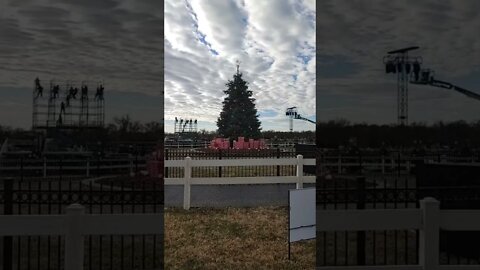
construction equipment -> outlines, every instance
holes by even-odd
[[[429,69],[425,69],[421,71],[421,76],[418,76],[409,82],[413,84],[424,85],[428,85],[441,88],[452,90],[456,91],[465,95],[468,97],[480,100],[480,94],[476,93],[460,87],[447,82],[434,79],[433,72],[433,71]]]
[[[297,107],[291,107],[286,109],[286,116],[289,116],[290,120],[290,130],[292,133],[293,129],[293,119],[303,120],[311,123],[315,124],[315,121],[311,120],[301,116],[298,112],[297,109]]]
[[[480,100],[480,94],[468,90],[445,81],[435,80],[433,75],[434,71],[430,69],[422,69],[421,66],[423,63],[423,58],[418,56],[411,57],[407,53],[420,48],[417,46],[387,52],[389,54],[382,59],[385,65],[385,71],[388,75],[390,73],[397,74],[397,95],[398,125],[408,125],[408,83],[420,85],[428,85],[432,86],[456,91],[474,99]]]

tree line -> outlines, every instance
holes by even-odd
[[[407,126],[389,125],[381,125],[362,123],[351,123],[346,120],[341,119],[317,123],[316,129],[317,133],[317,144],[321,147],[335,148],[346,145],[355,144],[360,147],[370,147],[374,148],[389,147],[411,147],[420,146],[431,147],[438,146],[461,147],[480,147],[480,121],[469,123],[465,121],[443,122],[441,121],[428,125],[424,123],[412,123]]]
[[[114,117],[112,122],[108,124],[104,127],[99,129],[82,129],[70,130],[62,132],[50,132],[49,137],[61,137],[79,143],[93,143],[95,142],[110,143],[126,141],[143,141],[148,142],[163,141],[164,127],[161,123],[153,121],[145,123],[131,119],[129,115],[122,115],[124,116]],[[6,138],[25,139],[32,139],[38,135],[33,131],[20,128],[14,128],[6,126],[0,126],[0,141],[3,142]]]

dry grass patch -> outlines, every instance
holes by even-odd
[[[167,208],[165,212],[165,269],[314,269],[315,263],[315,241],[311,240],[304,242],[292,244],[292,260],[288,261],[287,225],[288,213],[286,207],[255,207],[257,208],[193,209],[187,211],[179,209]]]

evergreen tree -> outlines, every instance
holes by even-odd
[[[232,77],[234,77],[233,81],[229,80],[226,84],[227,88],[224,92],[227,96],[223,102],[223,108],[217,121],[218,133],[222,136],[226,138],[236,139],[239,136],[256,139],[260,137],[261,135],[260,121],[258,119],[257,111],[255,107],[254,98],[252,98],[252,91],[248,90],[248,83],[242,79],[242,73],[239,72],[239,68],[237,64],[237,73]]]

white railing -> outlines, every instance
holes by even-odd
[[[317,269],[324,270],[377,270],[384,269],[391,270],[395,269],[410,270],[463,270],[480,269],[480,265],[439,265],[439,241],[440,229],[454,231],[480,231],[480,210],[439,210],[440,202],[433,198],[426,198],[420,201],[421,208],[417,209],[377,209],[355,210],[317,210],[317,231],[354,231],[377,230],[399,230],[418,229],[420,233],[419,258],[419,265],[394,265],[390,266],[386,265],[372,266],[335,266],[317,267]]]
[[[141,235],[152,234],[163,234],[163,213],[153,214],[85,214],[84,207],[78,204],[72,204],[66,208],[66,215],[0,215],[0,236],[30,236],[53,235],[65,235],[65,269],[70,270],[84,270],[84,235],[128,235],[137,234]]]
[[[183,207],[188,210],[190,207],[190,201],[191,185],[231,185],[235,184],[239,185],[244,184],[286,184],[295,183],[297,189],[303,187],[303,183],[315,183],[317,176],[303,176],[303,165],[315,165],[315,159],[303,159],[303,155],[298,155],[297,158],[284,158],[280,159],[270,158],[236,159],[214,160],[192,160],[189,156],[182,160],[165,160],[165,167],[184,167],[184,178],[165,178],[165,185],[184,185],[184,190]],[[232,166],[278,166],[287,165],[296,165],[296,176],[276,176],[254,177],[192,177],[192,167],[199,167]]]

